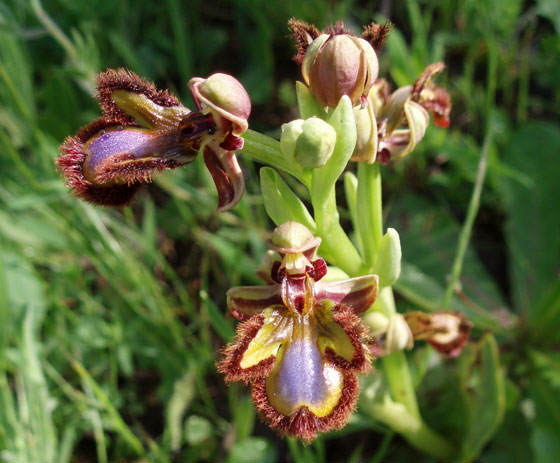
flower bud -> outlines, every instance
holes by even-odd
[[[250,99],[245,89],[239,81],[233,77],[229,75],[221,73],[215,73],[206,79],[200,78],[194,78],[189,81],[189,87],[195,101],[200,110],[207,108],[212,112],[222,117],[233,124],[233,134],[237,136],[246,131],[248,127],[247,121],[251,111],[251,104]]]
[[[324,166],[332,155],[336,141],[336,132],[333,127],[326,122],[316,117],[312,117],[304,121],[298,120],[282,125],[281,149],[286,156],[292,157],[302,166],[306,168],[316,168]]]
[[[400,314],[396,314],[391,317],[388,324],[386,335],[385,352],[387,355],[397,351],[412,348],[413,342],[413,338],[412,333],[404,317]]]
[[[357,107],[353,109],[357,130],[357,135],[356,144],[351,159],[352,161],[373,163],[376,160],[378,139],[377,130],[377,122],[373,106],[369,103],[366,107],[362,108]]]
[[[402,255],[399,234],[394,228],[388,228],[386,233],[381,239],[377,256],[376,261],[373,268],[373,272],[379,276],[380,284],[383,287],[390,286],[397,280],[400,275],[401,267],[401,259]]]
[[[366,323],[370,329],[370,334],[373,336],[380,336],[386,332],[389,324],[389,319],[385,315],[380,312],[374,311],[369,311],[363,318]]]
[[[372,46],[365,40],[351,35],[342,31],[334,31],[334,34],[321,34],[314,40],[308,48],[302,64],[302,74],[305,81],[315,98],[322,106],[335,107],[343,95],[348,95],[354,106],[365,102],[368,93],[378,74],[378,62],[376,54]]]

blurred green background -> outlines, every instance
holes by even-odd
[[[152,461],[165,462],[331,462],[430,461],[362,409],[343,431],[326,435],[307,447],[278,437],[257,419],[247,389],[237,384],[227,388],[214,366],[219,349],[233,336],[235,324],[225,306],[225,290],[234,285],[255,283],[254,267],[265,251],[264,240],[272,227],[264,211],[258,188],[258,166],[240,155],[249,191],[235,210],[217,216],[214,185],[200,160],[184,169],[161,175],[122,211],[91,207],[69,195],[54,165],[59,143],[100,113],[92,96],[94,74],[109,67],[126,67],[173,91],[189,106],[187,79],[223,70],[240,78],[255,104],[250,127],[278,136],[280,124],[296,117],[294,83],[299,76],[286,24],[291,15],[323,27],[340,18],[358,32],[363,24],[388,18],[396,25],[380,57],[381,74],[399,86],[413,82],[427,64],[443,59],[449,66],[443,81],[453,97],[452,125],[447,131],[432,126],[412,157],[383,170],[387,223],[400,231],[403,245],[404,271],[397,285],[399,309],[437,309],[454,255],[457,237],[469,200],[484,137],[491,139],[487,178],[462,277],[462,288],[452,307],[465,311],[474,322],[473,343],[487,330],[495,333],[501,360],[494,359],[492,374],[504,386],[490,390],[473,347],[455,361],[444,361],[422,344],[410,356],[422,410],[429,424],[457,443],[476,428],[478,462],[557,462],[560,458],[560,206],[560,3],[555,0],[311,1],[49,0],[0,0],[0,462],[13,463]],[[469,403],[486,404],[473,412]]]

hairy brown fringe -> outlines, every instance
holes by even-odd
[[[222,352],[223,358],[216,364],[218,372],[225,375],[226,382],[241,381],[248,384],[258,378],[265,377],[271,370],[275,359],[275,355],[270,357],[249,368],[243,369],[240,365],[241,360],[249,345],[262,327],[264,323],[264,317],[260,314],[252,317],[248,320],[240,323],[237,327],[235,340],[224,348]]]
[[[293,58],[293,59],[298,65],[301,64],[306,53],[307,49],[311,42],[319,36],[320,32],[315,26],[292,17],[288,22],[288,26],[291,31],[294,40],[297,53]]]
[[[346,27],[343,21],[338,21],[334,24],[332,24],[326,27],[323,31],[325,33],[331,35],[341,35],[345,34],[354,35],[353,32]]]
[[[353,312],[350,308],[342,305],[337,305],[333,310],[333,320],[341,326],[348,336],[354,348],[354,353],[351,360],[347,360],[335,353],[331,348],[327,348],[325,352],[326,358],[342,370],[354,370],[363,373],[367,373],[371,368],[371,360],[369,351],[364,344],[363,341],[366,337],[369,330],[363,321],[357,316]]]
[[[340,429],[345,426],[355,408],[359,390],[358,380],[355,373],[351,371],[342,371],[343,377],[343,385],[340,400],[331,413],[324,417],[317,417],[306,407],[300,407],[296,412],[289,416],[282,415],[272,407],[268,399],[266,388],[266,378],[260,378],[252,384],[251,395],[261,417],[271,428],[279,431],[282,436],[287,435],[309,442],[317,437],[317,433]]]
[[[378,24],[373,22],[366,26],[364,26],[364,31],[361,36],[362,38],[366,40],[371,44],[375,51],[381,50],[384,46],[387,38],[393,26],[393,24],[389,21],[387,21],[383,24]]]
[[[110,157],[104,161],[99,166],[99,172],[96,177],[96,181],[102,184],[118,181],[131,185],[139,183],[151,183],[154,171],[161,171],[178,167],[182,164],[172,159],[137,159],[132,155],[128,153],[122,153]]]

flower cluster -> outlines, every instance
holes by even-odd
[[[225,74],[213,74],[208,79],[194,78],[188,83],[198,111],[193,112],[181,104],[178,99],[166,90],[159,90],[151,83],[124,69],[107,71],[97,76],[97,98],[104,114],[78,131],[74,137],[68,137],[61,146],[57,163],[68,185],[78,197],[98,205],[121,206],[128,204],[142,183],[150,182],[154,171],[176,168],[192,162],[200,150],[217,187],[219,198],[219,210],[229,209],[238,202],[244,190],[243,175],[234,153],[243,147],[243,139],[239,137],[248,127],[247,121],[251,108],[250,100],[243,86],[234,78]]]
[[[243,322],[238,326],[236,340],[225,349],[223,358],[218,365],[218,370],[226,375],[226,381],[242,381],[252,385],[252,397],[263,419],[280,432],[308,441],[316,437],[317,432],[323,432],[344,426],[354,408],[358,393],[357,373],[365,373],[370,367],[369,349],[364,343],[366,329],[358,315],[366,310],[376,299],[379,278],[373,275],[332,282],[321,281],[326,273],[326,262],[315,255],[321,240],[311,234],[307,228],[297,222],[287,222],[274,230],[270,243],[269,268],[268,274],[261,273],[268,285],[264,286],[231,288],[228,293],[228,305],[234,316]]]

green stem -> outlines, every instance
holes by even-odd
[[[339,216],[336,204],[335,190],[333,188],[325,201],[321,203],[313,203],[314,213],[317,226],[317,234],[322,237],[322,242],[321,247],[329,256],[333,263],[349,275],[359,275],[363,273],[363,267],[361,257],[353,244],[344,231],[339,222]]]
[[[421,420],[412,379],[409,370],[406,357],[403,351],[398,351],[382,358],[383,369],[390,389],[392,397],[395,401],[404,405],[410,414],[417,419]],[[382,289],[375,306],[375,308],[389,317],[397,313],[392,288],[386,287]]]
[[[427,453],[444,458],[449,457],[453,452],[453,446],[443,438],[429,428],[422,420],[419,409],[412,380],[404,352],[399,351],[382,358],[383,369],[393,402],[389,401],[395,406],[390,409],[379,410],[373,415],[387,424],[393,429],[401,434],[415,447]],[[379,166],[375,164],[369,165],[359,164],[358,169],[358,209],[365,217],[359,219],[360,234],[363,241],[364,249],[368,249],[376,257],[383,230],[381,175]],[[374,308],[389,317],[397,314],[392,287],[385,287],[381,291],[375,304]]]
[[[385,400],[381,403],[373,403],[367,404],[362,408],[377,420],[385,424],[395,431],[401,434],[411,445],[425,453],[439,458],[449,460],[454,453],[454,447],[446,440],[429,428],[422,420],[411,415],[402,404],[396,403],[390,400]]]
[[[451,275],[443,300],[441,304],[441,309],[444,310],[448,307],[452,297],[458,280],[461,274],[463,262],[473,226],[479,207],[481,194],[487,166],[487,161],[493,133],[493,128],[491,122],[485,137],[474,186],[468,209],[466,218],[459,236],[456,255],[453,263]]]
[[[360,213],[357,215],[358,231],[363,245],[364,259],[368,267],[372,267],[374,265],[381,238],[383,234],[382,217],[382,193],[380,169],[378,164],[374,164],[358,163],[358,176],[357,209]]]

